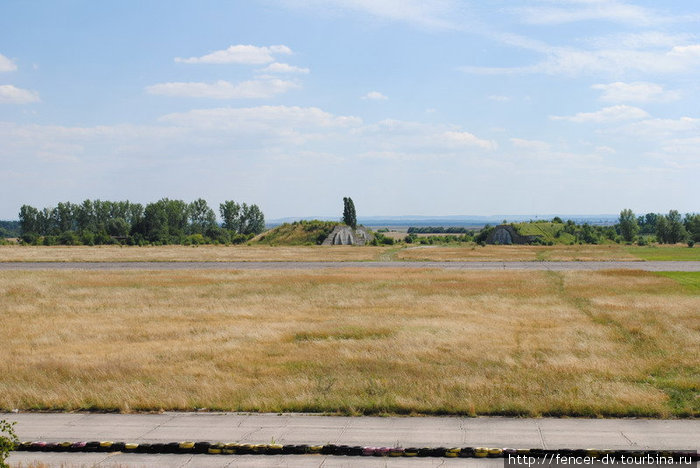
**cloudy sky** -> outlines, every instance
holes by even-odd
[[[359,215],[613,214],[628,206],[637,212],[700,209],[700,4],[697,0],[657,1],[625,0],[389,0],[87,1],[4,1],[0,5],[0,219],[15,219],[23,203],[40,207],[92,198],[149,202],[164,197],[192,200],[202,196],[213,206],[226,199],[258,204],[269,218],[315,215],[340,216],[343,196],[353,197]]]

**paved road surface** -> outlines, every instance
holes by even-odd
[[[581,270],[631,269],[649,271],[700,271],[700,261],[623,261],[557,262],[418,262],[336,262],[331,262],[0,262],[0,270],[172,270],[193,269],[226,270],[265,270],[282,269],[287,270],[304,269],[377,268],[430,268],[464,270],[553,270],[558,271]]]
[[[334,444],[388,446],[478,446],[532,448],[680,449],[697,449],[700,445],[700,420],[590,419],[559,419],[428,417],[421,418],[381,417],[334,417],[294,414],[171,413],[156,414],[16,413],[0,413],[0,418],[17,422],[16,430],[22,440],[66,441],[97,440],[129,441],[145,443],[191,440],[249,443],[311,444]],[[310,455],[266,456],[158,455],[126,454],[88,454],[15,452],[9,461],[26,465],[38,460],[58,466],[62,463],[91,466],[95,464],[129,466],[265,466],[326,467],[347,466],[366,467],[471,466],[481,468],[503,467],[503,460],[427,459],[399,459]]]

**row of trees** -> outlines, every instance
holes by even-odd
[[[201,198],[190,203],[164,198],[145,206],[127,201],[116,201],[86,200],[80,204],[68,202],[60,203],[55,207],[39,209],[26,205],[21,206],[19,217],[22,240],[27,243],[62,244],[109,244],[114,243],[149,244],[236,243],[244,242],[265,229],[264,214],[257,205],[239,204],[233,201],[226,201],[218,206],[223,223],[219,226],[213,209]]]
[[[474,230],[464,227],[459,227],[453,226],[449,227],[439,226],[421,226],[417,227],[408,227],[408,234],[417,233],[457,234],[463,234],[472,232]]]
[[[700,214],[686,214],[684,218],[677,210],[670,210],[667,215],[650,213],[637,217],[629,208],[621,211],[618,224],[620,233],[625,241],[630,242],[636,239],[638,235],[655,235],[658,243],[672,244],[683,242],[693,243],[700,241]]]

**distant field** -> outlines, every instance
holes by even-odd
[[[186,410],[301,411],[365,414],[388,413],[607,416],[697,416],[700,411],[700,364],[696,358],[700,343],[700,273],[666,276],[634,271],[582,272],[467,272],[436,270],[355,269],[327,271],[222,271],[116,272],[0,271],[0,409]]]

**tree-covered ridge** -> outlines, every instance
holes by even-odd
[[[39,209],[26,205],[21,206],[19,217],[20,234],[24,243],[43,244],[88,245],[121,243],[132,245],[152,244],[157,245],[171,244],[236,243],[244,242],[263,231],[265,226],[264,215],[257,205],[239,204],[233,201],[226,201],[218,206],[223,221],[222,226],[218,224],[213,209],[201,198],[190,203],[164,198],[145,206],[127,201],[116,201],[86,200],[79,204],[61,202],[55,207]]]
[[[20,230],[20,225],[18,221],[0,221],[0,238],[8,238],[19,237],[21,233]]]
[[[609,242],[635,242],[643,244],[655,241],[664,244],[673,244],[681,242],[688,242],[693,243],[700,240],[700,214],[688,213],[683,218],[677,210],[671,210],[667,215],[650,213],[638,217],[629,209],[623,209],[620,214],[617,224],[608,226],[599,226],[587,224],[578,224],[571,220],[564,221],[559,218],[555,218],[550,221],[545,220],[531,221],[527,223],[512,223],[513,228],[521,235],[536,235],[541,243],[574,244],[572,243],[595,244]]]

